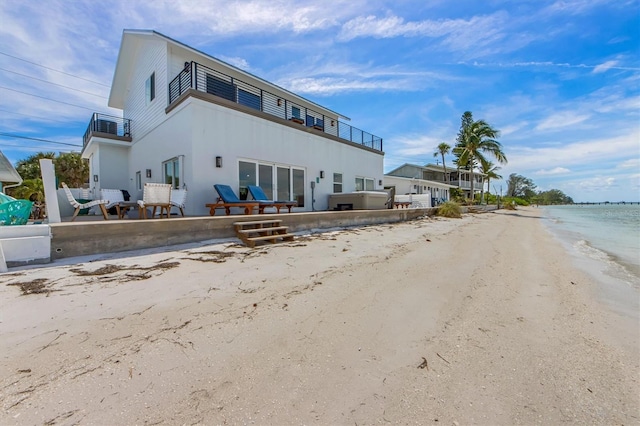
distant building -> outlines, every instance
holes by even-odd
[[[399,195],[408,194],[430,194],[432,201],[432,205],[437,204],[450,199],[450,188],[458,188],[462,189],[465,196],[469,198],[471,188],[470,181],[471,175],[470,171],[447,167],[445,176],[444,167],[440,165],[428,164],[424,166],[406,163],[385,174],[384,181],[385,188],[395,188],[395,193]],[[474,193],[480,193],[484,182],[484,174],[474,171]]]

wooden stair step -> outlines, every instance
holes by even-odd
[[[275,226],[273,227],[256,228],[248,229],[241,229],[237,230],[237,233],[244,234],[260,233],[267,232],[280,231],[284,231],[288,230],[288,226]]]
[[[292,240],[294,240],[293,239],[295,235],[293,234],[285,233],[287,234],[278,234],[263,236],[255,236],[247,237],[246,239],[250,241],[262,241],[275,239]]]
[[[270,224],[279,224],[283,221],[280,219],[275,219],[273,220],[252,221],[238,222],[234,222],[233,225],[236,226],[252,226]]]

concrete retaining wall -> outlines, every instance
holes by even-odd
[[[435,214],[436,208],[418,209],[332,211],[254,215],[248,216],[242,215],[141,220],[117,220],[50,224],[52,237],[51,246],[51,260],[71,257],[159,247],[223,238],[235,237],[233,223],[239,221],[282,219],[284,226],[288,226],[290,232],[296,232],[407,221],[416,219],[423,216]]]

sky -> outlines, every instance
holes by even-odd
[[[559,189],[577,202],[640,201],[640,0],[352,0],[295,1],[285,0],[156,0],[152,1],[66,0],[0,0],[0,149],[13,164],[37,152],[80,152],[83,136],[93,112],[122,116],[122,111],[108,108],[107,101],[124,28],[154,30],[249,72],[352,119],[347,123],[383,138],[385,173],[403,164],[437,163],[433,153],[442,141],[454,146],[462,114],[468,110],[500,131],[499,141],[508,160],[498,172],[504,179],[491,182],[491,192],[506,192],[506,180],[512,172],[532,179],[538,190]],[[449,167],[454,157],[446,156],[445,161]]]

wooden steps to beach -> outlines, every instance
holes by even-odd
[[[254,248],[257,242],[277,243],[283,241],[293,241],[295,235],[288,233],[288,226],[282,226],[282,220],[276,219],[272,220],[246,221],[233,223],[236,234],[240,240],[244,242],[249,247]]]

